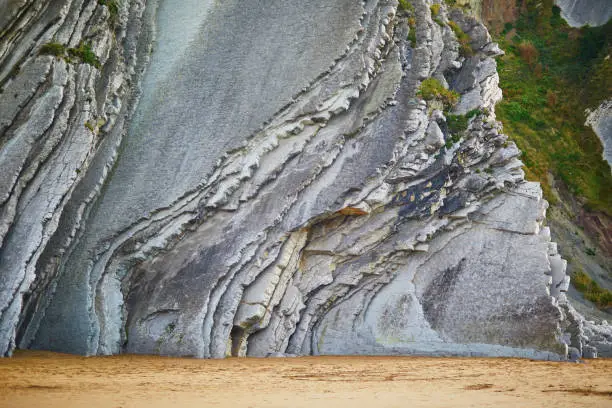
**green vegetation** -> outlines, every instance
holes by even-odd
[[[408,35],[408,39],[411,43],[411,47],[414,48],[416,47],[416,21],[414,17],[412,17],[408,19],[409,31]]]
[[[574,195],[584,201],[587,209],[601,211],[612,216],[612,178],[608,164],[601,158],[601,143],[590,127],[585,127],[585,108],[595,108],[609,93],[612,88],[612,64],[606,59],[612,52],[612,21],[602,27],[577,29],[569,27],[561,17],[558,8],[553,6],[553,0],[544,0],[541,4],[535,0],[525,0],[522,14],[514,25],[507,24],[503,33],[497,40],[507,54],[498,60],[498,70],[505,99],[496,106],[497,118],[504,124],[504,130],[522,151],[527,178],[541,183],[546,197],[551,203],[556,202],[548,181],[549,174],[562,181]]]
[[[98,0],[98,4],[103,5],[107,7],[111,16],[112,17],[117,16],[119,11],[119,7],[117,1],[115,0]]]
[[[55,42],[51,42],[41,46],[40,50],[40,54],[58,56],[63,56],[65,53],[66,49],[64,45],[60,43]]]
[[[440,4],[434,4],[430,6],[431,15],[434,22],[436,22],[439,26],[444,27],[445,25],[442,20],[437,16],[439,16],[440,8]]]
[[[84,126],[88,129],[93,133],[95,133],[95,126],[91,123],[88,121],[87,120],[84,124]]]
[[[452,21],[449,21],[448,25],[453,31],[459,43],[459,53],[461,56],[468,57],[473,55],[474,53],[470,43],[470,38],[459,26],[459,25]]]
[[[68,55],[72,58],[78,58],[82,62],[93,66],[97,68],[102,67],[96,55],[91,48],[90,44],[83,42],[81,42],[77,48],[68,48]]]
[[[81,42],[77,48],[66,48],[66,46],[60,43],[55,42],[51,42],[41,46],[40,50],[40,54],[51,55],[64,58],[69,63],[74,62],[74,58],[83,63],[91,65],[99,69],[101,65],[96,55],[91,48],[90,44],[83,42]]]
[[[585,273],[581,269],[572,274],[572,278],[571,281],[576,289],[583,294],[586,299],[592,302],[602,309],[612,308],[612,292],[602,288]]]
[[[451,133],[462,133],[467,129],[469,120],[482,112],[478,108],[470,111],[463,115],[458,115],[446,114],[446,121],[448,128]]]
[[[414,12],[414,8],[412,4],[407,0],[399,0],[399,10],[402,11]]]
[[[446,112],[446,122],[450,135],[445,145],[447,149],[460,140],[464,133],[467,129],[468,125],[470,119],[482,113],[480,109],[475,109],[470,111],[463,115],[454,115]]]
[[[449,138],[446,140],[445,145],[446,148],[449,149],[456,143],[460,141],[461,137],[461,134],[451,134]]]
[[[436,78],[427,78],[421,83],[420,88],[416,93],[424,99],[430,101],[434,100],[442,102],[442,103],[447,110],[458,102],[459,96],[457,92],[446,89]]]
[[[432,4],[430,7],[430,9],[432,17],[436,17],[439,15],[440,9],[440,4]]]

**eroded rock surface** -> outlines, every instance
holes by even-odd
[[[585,125],[591,126],[601,141],[603,146],[603,158],[609,163],[612,169],[612,100],[605,101],[594,110],[588,113],[587,119]]]
[[[149,353],[203,357],[332,354],[508,355],[550,359],[564,358],[569,344],[587,350],[589,337],[579,333],[582,321],[570,318],[562,303],[570,279],[543,222],[547,205],[537,184],[524,181],[518,149],[504,134],[493,110],[501,97],[494,57],[502,53],[479,22],[443,5],[434,23],[428,1],[415,0],[413,12],[399,11],[395,0],[177,2],[172,0],[121,2],[118,10],[93,2],[67,1],[47,4],[11,1],[11,28],[2,39],[0,149],[0,352],[8,355],[16,346],[86,354]],[[462,95],[453,112],[443,112],[443,103],[419,97],[419,84],[431,76]],[[40,55],[41,46],[53,40],[72,48],[89,43],[100,64],[62,56]],[[470,36],[473,55],[461,56],[449,19]],[[416,42],[411,44],[409,18],[416,20]],[[456,128],[457,115],[462,115],[464,127]]]
[[[612,6],[608,0],[555,0],[555,4],[561,9],[561,14],[571,27],[579,27],[587,25],[594,26],[600,26],[606,24],[612,16]]]

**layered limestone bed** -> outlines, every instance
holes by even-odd
[[[426,0],[414,0],[414,11],[398,10],[396,0],[222,1],[35,1],[5,2],[0,52],[0,353],[7,355],[16,347],[86,354],[146,353],[202,357],[331,354],[407,354],[516,356],[551,359],[585,356],[610,348],[612,329],[584,322],[564,297],[570,278],[544,223],[547,204],[538,184],[524,181],[518,149],[502,132],[493,109],[501,97],[494,57],[502,54],[482,24],[442,4],[437,16]],[[418,89],[430,77],[461,94],[450,114],[438,98],[423,99]],[[460,54],[456,31],[468,33],[471,51]],[[66,48],[50,57],[43,44],[60,43]],[[95,58],[81,51],[89,45]]]
[[[609,0],[555,0],[555,4],[561,9],[561,14],[571,27],[579,27],[587,25],[594,26],[600,26],[606,24],[612,17],[612,7],[610,4]]]
[[[585,125],[591,126],[601,141],[603,146],[603,157],[610,165],[612,168],[612,100],[605,101],[594,110],[588,113],[587,119]]]

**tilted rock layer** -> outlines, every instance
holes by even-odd
[[[585,25],[596,26],[600,26],[606,24],[612,17],[612,6],[608,0],[555,0],[555,2],[560,9],[563,17],[571,27],[580,27]]]
[[[546,206],[538,184],[524,181],[517,147],[504,136],[493,109],[501,97],[494,58],[502,53],[479,22],[443,5],[435,17],[428,2],[416,0],[412,12],[398,10],[396,0],[224,1],[124,1],[107,6],[94,1],[6,2],[0,45],[0,175],[0,353],[9,355],[16,346],[84,354],[147,353],[204,357],[333,354],[504,355],[564,359],[569,345],[581,352],[595,352],[564,294],[569,280],[544,221]],[[438,100],[423,101],[417,92],[421,82],[431,76],[462,95],[452,114],[461,115],[466,127],[458,130]],[[88,43],[100,63],[41,53],[41,46],[51,41],[74,49]],[[461,57],[450,19],[470,36],[473,55]]]
[[[612,168],[612,100],[608,100],[601,103],[597,108],[592,111],[589,111],[585,125],[591,126],[601,141],[603,146],[603,157],[610,165]]]

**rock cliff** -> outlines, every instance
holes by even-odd
[[[585,125],[591,126],[602,142],[603,148],[603,157],[610,165],[612,168],[612,100],[607,100],[592,111],[588,112],[587,119]]]
[[[495,104],[501,97],[494,58],[502,53],[481,23],[455,9],[421,0],[400,8],[395,0],[224,1],[101,1],[69,0],[50,2],[2,1],[7,12],[0,22],[0,353],[9,355],[16,346],[84,354],[147,353],[203,357],[329,354],[407,354],[521,356],[550,359],[565,359],[569,345],[579,354],[595,354],[582,321],[565,298],[569,277],[544,222],[547,204],[537,183],[525,182],[517,147],[505,135],[495,117]],[[606,326],[598,332],[598,344],[608,344],[610,334]]]
[[[561,10],[561,14],[570,25],[574,27],[578,27],[587,25],[594,26],[600,26],[606,24],[612,17],[612,8],[608,0],[554,0]]]

